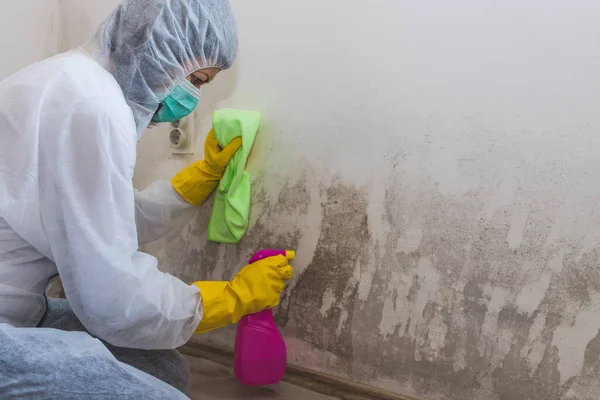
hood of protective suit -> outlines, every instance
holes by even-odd
[[[212,67],[227,69],[233,64],[237,51],[237,29],[230,5],[228,0],[124,0],[98,29],[86,49],[92,57],[114,76],[122,89],[126,100],[133,112],[139,137],[148,126],[159,105],[185,77],[200,69]]]

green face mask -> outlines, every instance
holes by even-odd
[[[199,103],[200,95],[200,90],[186,79],[182,81],[162,103],[152,120],[154,123],[171,122],[179,120],[189,115],[196,107]]]

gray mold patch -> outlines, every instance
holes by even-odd
[[[268,194],[263,182],[260,177],[253,182],[253,197],[252,212],[258,212],[252,217],[257,221],[250,229],[240,243],[241,252],[247,256],[262,249],[270,249],[293,250],[298,248],[301,232],[298,226],[290,226],[284,221],[285,226],[279,226],[277,222],[279,214],[288,217],[301,217],[306,214],[310,200],[306,180],[306,175],[302,175],[296,184],[292,186],[285,182],[279,192],[278,198],[275,204],[271,204],[268,199]]]
[[[291,186],[286,182],[280,192],[277,202],[273,208],[273,213],[277,214],[292,213],[302,215],[307,215],[310,202],[310,196],[309,189],[307,185],[307,174],[303,173],[297,183]]]
[[[499,329],[508,330],[514,334],[509,351],[503,359],[501,365],[492,374],[494,383],[495,393],[500,399],[560,399],[562,390],[560,383],[560,375],[557,369],[558,359],[555,347],[548,346],[541,361],[533,374],[530,368],[526,357],[521,354],[528,337],[534,320],[538,313],[537,310],[531,318],[518,312],[512,307],[505,307],[498,316],[498,323]]]
[[[284,322],[291,318],[296,322],[294,336],[318,348],[335,354],[345,361],[339,367],[349,369],[352,364],[354,310],[357,297],[358,281],[355,277],[356,264],[367,263],[370,238],[368,224],[366,195],[363,191],[336,180],[331,186],[323,190],[321,195],[323,211],[323,217],[318,244],[311,263],[298,277],[290,298],[287,309],[282,311]]]
[[[283,297],[277,320],[286,335],[311,345],[314,352],[329,355],[327,368],[363,382],[403,388],[425,398],[535,400],[600,398],[600,333],[589,327],[597,315],[590,311],[582,322],[582,310],[592,309],[600,291],[599,248],[583,251],[574,238],[562,238],[559,244],[546,242],[551,230],[538,208],[515,200],[525,212],[513,213],[509,207],[488,213],[489,187],[459,195],[441,194],[433,182],[411,181],[405,177],[391,177],[383,203],[383,215],[372,215],[366,190],[335,178],[330,185],[316,182],[317,176],[308,169],[299,179],[282,183],[277,194],[258,177],[253,187],[253,227],[238,247],[205,243],[206,214],[199,215],[161,258],[178,276],[189,278],[232,277],[254,251],[264,248],[298,249],[306,238],[309,215],[316,206],[321,212],[314,255],[306,255],[309,262],[296,268],[297,274]],[[588,334],[578,353],[571,354],[568,344],[579,339],[580,328]],[[384,227],[383,232],[370,232],[370,218],[380,218]],[[533,219],[531,224],[518,220],[528,215]],[[524,228],[515,234],[515,226]]]
[[[379,259],[369,298],[354,315],[355,321],[373,321],[373,315],[381,315],[378,323],[354,327],[354,362],[359,365],[377,365],[369,379],[376,381],[384,377],[425,396],[435,395],[455,399],[483,398],[490,399],[559,399],[571,390],[575,380],[561,381],[559,367],[561,356],[553,343],[555,331],[565,317],[575,321],[580,308],[590,305],[590,290],[597,293],[597,256],[595,250],[582,257],[577,256],[579,249],[574,247],[565,254],[563,268],[552,265],[557,256],[557,250],[544,248],[548,226],[538,225],[540,231],[526,229],[521,244],[515,249],[507,239],[511,230],[511,216],[502,212],[489,222],[482,217],[485,204],[480,193],[470,193],[461,198],[442,196],[433,187],[417,196],[423,200],[417,203],[406,200],[401,184],[392,180],[386,196],[384,217],[390,230],[384,239],[384,251]],[[413,227],[415,219],[419,221],[419,244],[407,246],[407,234]],[[587,348],[586,356],[596,350]]]
[[[600,388],[600,330],[597,335],[587,344],[585,354],[583,367],[579,376],[573,380],[571,389],[565,395],[564,399],[574,400],[579,399],[595,399],[599,398]]]

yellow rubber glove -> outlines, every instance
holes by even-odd
[[[203,203],[215,189],[218,185],[230,160],[240,148],[242,144],[242,138],[236,138],[227,146],[223,150],[219,147],[213,130],[211,130],[207,136],[204,148],[204,160],[199,161],[189,166],[177,174],[171,181],[173,187],[182,198],[192,205],[197,206]]]
[[[293,274],[293,270],[287,258],[282,256],[267,258],[245,267],[241,270],[231,282],[198,282],[194,283],[200,290],[203,302],[203,318],[195,333],[202,333],[214,330],[237,322],[244,316],[275,307],[279,304],[281,293],[285,287],[284,281],[291,279]]]

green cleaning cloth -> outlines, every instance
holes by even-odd
[[[216,139],[222,149],[237,137],[242,137],[242,147],[231,160],[215,193],[214,202],[208,228],[208,239],[215,242],[226,243],[238,243],[248,230],[251,195],[251,182],[249,174],[245,170],[247,160],[260,127],[261,117],[259,113],[232,109],[223,109],[214,113],[212,124]]]

